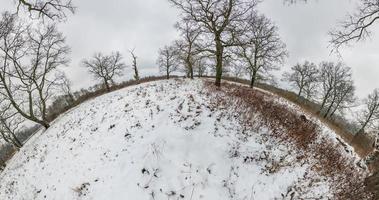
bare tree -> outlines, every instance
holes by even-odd
[[[16,0],[17,7],[17,11],[18,13],[20,9],[24,9],[29,12],[31,17],[33,18],[37,17],[38,18],[42,18],[46,17],[53,20],[58,20],[65,19],[67,15],[65,14],[68,12],[74,13],[75,12],[75,8],[72,3],[72,0]]]
[[[126,65],[122,61],[122,55],[118,52],[113,52],[109,55],[104,55],[101,53],[95,53],[93,57],[91,59],[82,61],[83,66],[87,68],[90,74],[92,74],[95,79],[101,79],[107,91],[110,91],[110,86],[113,81],[114,77],[123,75],[123,70],[125,69]]]
[[[251,79],[250,87],[253,88],[258,77],[259,76],[264,76],[263,73],[268,74],[272,70],[278,69],[275,64],[282,63],[287,55],[286,46],[281,40],[277,32],[277,27],[268,19],[265,16],[261,15],[260,16],[253,12],[249,15],[248,25],[246,28],[247,31],[239,38],[241,45],[237,47],[235,52],[237,56],[242,62],[245,65]]]
[[[169,0],[173,5],[181,10],[183,15],[183,20],[188,20],[199,26],[203,32],[203,37],[205,37],[209,43],[204,46],[203,50],[209,51],[214,55],[216,62],[216,77],[215,86],[221,86],[221,81],[223,69],[224,51],[226,47],[236,46],[237,44],[235,38],[246,30],[242,24],[246,22],[246,15],[256,7],[258,1],[254,0],[247,1],[241,0],[227,0],[223,1],[215,0]]]
[[[344,114],[343,111],[350,108],[355,106],[356,99],[355,94],[355,87],[352,79],[348,78],[342,82],[334,91],[333,96],[334,96],[333,100],[330,104],[328,109],[325,114],[324,117],[328,117],[328,112],[330,117],[333,117],[338,110],[341,114]]]
[[[237,60],[234,60],[231,64],[230,68],[230,72],[231,76],[236,78],[240,78],[245,74],[246,70],[246,66],[242,63]]]
[[[0,58],[2,65],[0,71],[0,91],[2,96],[11,103],[14,108],[22,117],[40,124],[48,129],[49,125],[46,115],[47,101],[53,96],[52,92],[57,86],[58,79],[54,74],[58,72],[58,67],[67,65],[70,60],[66,57],[70,50],[65,44],[65,39],[57,29],[55,25],[48,25],[44,27],[38,27],[24,26],[17,22],[17,16],[5,13],[0,23],[3,31],[0,37]]]
[[[62,94],[68,98],[67,100],[66,98],[67,103],[69,104],[74,102],[75,100],[72,90],[71,85],[72,87],[72,83],[71,82],[64,73],[61,73],[57,75],[57,79],[59,80],[60,91],[64,93]]]
[[[292,86],[298,90],[298,95],[297,93],[298,98],[302,96],[305,91],[306,95],[306,98],[310,98],[313,94],[316,88],[318,79],[318,70],[316,65],[315,64],[308,61],[306,61],[302,64],[297,64],[291,68],[291,73],[284,73],[284,80],[285,80],[292,84]]]
[[[187,76],[193,79],[194,75],[194,65],[196,61],[199,57],[196,56],[200,53],[199,46],[197,42],[201,33],[201,29],[198,27],[196,27],[196,24],[189,20],[184,20],[181,22],[176,24],[175,26],[180,32],[183,39],[181,40],[176,41],[176,44],[178,48],[179,52],[180,59],[183,60],[184,65],[187,72]]]
[[[19,127],[24,121],[24,119],[13,109],[11,104],[9,102],[3,101],[2,103],[1,101],[0,112],[0,134],[4,141],[12,145],[18,149],[22,147],[23,145],[16,135],[16,131],[18,131]]]
[[[132,66],[134,73],[134,79],[138,81],[140,79],[138,70],[137,65],[137,57],[134,52],[136,50],[134,49],[129,51],[131,55],[132,59]]]
[[[341,63],[336,64],[332,62],[322,62],[320,68],[320,75],[321,87],[322,101],[320,111],[324,111],[324,117],[328,117],[331,113],[332,114],[345,103],[352,103],[354,96],[354,91],[355,89],[353,85],[351,70],[350,68]]]
[[[197,55],[197,58],[195,59],[194,68],[194,72],[196,72],[196,76],[198,77],[202,77],[207,75],[209,68],[214,64],[209,64],[212,63],[212,59],[205,53],[207,52],[202,52],[201,54]]]
[[[342,45],[347,45],[353,41],[358,41],[366,39],[370,34],[369,28],[379,19],[379,0],[360,0],[360,2],[356,12],[349,15],[345,21],[341,22],[340,28],[331,31],[330,34],[332,36],[331,43],[337,51]]]
[[[365,108],[361,111],[358,117],[358,122],[360,123],[361,127],[358,132],[358,133],[362,133],[364,132],[366,128],[375,128],[379,125],[378,124],[374,124],[379,121],[379,89],[375,89],[372,93],[368,95],[368,96],[364,101]]]
[[[159,55],[157,61],[158,67],[159,65],[160,72],[164,72],[166,74],[166,78],[169,79],[171,73],[177,70],[177,49],[172,45],[170,46],[166,46],[159,50]]]

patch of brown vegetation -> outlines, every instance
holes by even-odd
[[[289,101],[301,107],[304,112],[318,118],[320,121],[326,125],[341,137],[342,137],[344,141],[354,148],[355,152],[362,158],[367,156],[374,151],[372,139],[366,134],[355,135],[342,122],[334,119],[328,118],[326,119],[319,115],[319,105],[313,102],[303,98],[299,99],[295,93],[290,91],[286,90],[270,85],[261,83],[256,84],[257,87],[273,93],[288,100]],[[224,77],[225,80],[229,81],[248,85],[250,82],[247,80],[231,77]]]
[[[315,160],[312,167],[317,172],[321,175],[327,177],[334,184],[332,189],[334,193],[335,199],[339,199],[343,200],[350,199],[371,199],[371,193],[369,193],[364,185],[365,174],[361,173],[352,161],[347,158],[337,144],[326,137],[321,136],[321,131],[319,126],[297,112],[280,103],[276,102],[273,96],[257,90],[253,90],[247,87],[224,83],[221,88],[215,86],[210,82],[205,82],[208,94],[217,97],[213,99],[213,104],[222,108],[232,105],[231,101],[232,99],[235,111],[241,119],[245,126],[249,126],[252,120],[258,114],[261,119],[263,124],[270,129],[272,137],[284,142],[292,144],[297,149],[299,154],[298,159],[310,159]]]

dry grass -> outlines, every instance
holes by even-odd
[[[209,95],[220,94],[217,98],[213,98],[213,105],[223,108],[230,105],[231,99],[237,103],[232,105],[238,105],[235,109],[245,126],[249,126],[254,116],[258,113],[262,120],[264,125],[270,129],[271,137],[287,143],[293,144],[299,153],[298,159],[314,158],[315,162],[312,167],[316,171],[321,175],[326,177],[334,183],[332,190],[336,199],[369,199],[371,198],[364,185],[364,179],[366,174],[360,172],[353,162],[350,161],[333,141],[326,137],[322,137],[320,133],[320,127],[316,124],[284,105],[277,103],[272,96],[258,90],[252,90],[248,87],[238,86],[231,84],[223,84],[220,89],[208,81],[206,85]]]
[[[355,152],[361,157],[363,158],[367,156],[375,150],[373,147],[373,141],[368,135],[364,134],[354,135],[345,124],[341,124],[343,122],[327,118],[326,119],[319,114],[319,105],[311,101],[304,99],[299,99],[295,93],[266,84],[258,83],[257,87],[273,93],[288,100],[289,101],[301,107],[303,111],[312,116],[317,118],[331,129],[336,133],[347,143],[354,148]],[[249,81],[243,79],[227,77],[224,77],[225,80],[229,81],[248,85]]]

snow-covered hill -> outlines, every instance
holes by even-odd
[[[240,125],[238,114],[232,112],[226,108],[222,109],[212,106],[211,101],[214,97],[205,92],[204,80],[182,80],[177,79],[147,83],[127,88],[107,94],[84,103],[58,118],[46,132],[41,132],[32,138],[10,162],[0,177],[0,200],[35,199],[60,199],[64,200],[79,199],[98,199],[105,200],[116,199],[147,200],[152,199],[221,200],[225,199],[246,200],[317,198],[326,199],[332,195],[331,188],[332,182],[311,167],[311,158],[306,162],[297,158],[297,153],[293,145],[269,137],[269,128],[262,125],[259,129]]]

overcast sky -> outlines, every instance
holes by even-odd
[[[178,11],[169,4],[167,0],[109,0],[105,1],[95,0],[73,0],[77,10],[76,15],[71,15],[65,23],[59,26],[66,36],[68,45],[73,49],[70,56],[72,60],[70,66],[64,69],[76,88],[92,86],[95,82],[80,65],[80,61],[91,56],[95,52],[100,52],[108,53],[112,51],[119,51],[124,55],[126,64],[131,65],[131,60],[127,50],[135,48],[142,76],[158,74],[158,69],[155,63],[157,56],[158,49],[176,39],[178,34],[173,27],[178,18]],[[280,35],[287,45],[290,56],[284,65],[283,70],[287,69],[298,62],[309,60],[317,63],[324,60],[337,61],[338,57],[331,55],[328,46],[329,37],[327,34],[330,29],[336,26],[338,21],[343,19],[347,12],[352,12],[356,1],[352,0],[317,0],[308,4],[284,5],[281,0],[266,0],[259,6],[259,10],[273,20],[279,28]],[[345,48],[342,52],[342,59],[349,66],[353,68],[354,77],[357,88],[358,97],[364,97],[375,88],[379,88],[379,37],[379,25],[372,28],[374,34],[371,39],[365,42],[356,44],[349,48]],[[0,10],[16,10],[11,0],[0,0]],[[128,75],[125,79],[131,77],[132,71],[130,67],[126,71]]]

